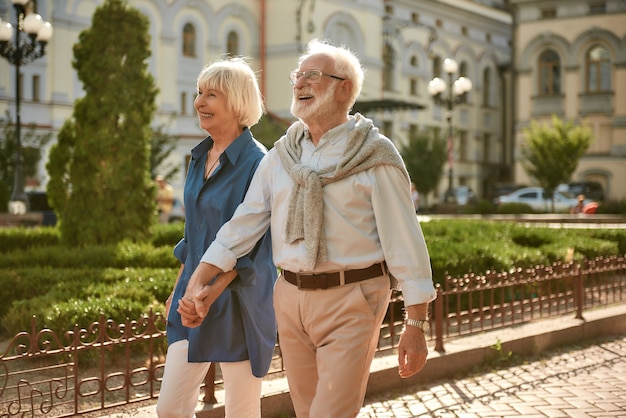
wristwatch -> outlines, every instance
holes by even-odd
[[[429,332],[430,328],[430,324],[428,320],[419,320],[408,318],[406,320],[406,325],[416,327],[420,329],[425,333]]]

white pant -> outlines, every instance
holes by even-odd
[[[211,363],[188,363],[188,340],[181,340],[170,345],[167,353],[164,373],[157,405],[157,413],[160,418],[187,418],[194,417],[199,395],[199,390]],[[252,374],[250,360],[238,362],[219,362],[224,382],[225,400],[225,417],[240,418],[261,418],[260,402],[262,379],[256,377]]]

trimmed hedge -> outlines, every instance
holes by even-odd
[[[150,310],[163,313],[165,300],[171,291],[180,265],[173,255],[173,247],[183,235],[182,224],[156,225],[149,243],[123,242],[114,246],[98,246],[82,248],[71,248],[60,246],[56,229],[47,227],[27,229],[17,228],[0,229],[0,245],[3,249],[0,265],[0,316],[1,332],[13,335],[20,331],[30,329],[32,316],[37,315],[39,325],[61,333],[74,327],[87,328],[102,314],[118,323],[123,323],[126,318],[136,319]],[[594,229],[556,229],[541,227],[528,227],[512,222],[477,220],[436,220],[421,223],[429,250],[434,280],[441,284],[446,275],[459,276],[472,272],[507,271],[514,267],[527,267],[550,263],[566,258],[569,249],[573,249],[575,259],[626,254],[626,230]]]
[[[79,268],[75,269],[34,267],[15,270],[0,270],[0,281],[7,284],[0,287],[0,298],[4,302],[0,307],[0,316],[3,328],[11,335],[30,328],[30,319],[34,315],[39,318],[38,324],[57,331],[71,329],[75,324],[84,329],[97,320],[100,312],[118,323],[123,323],[126,318],[136,319],[151,309],[163,312],[165,300],[171,291],[176,278],[178,268],[162,269],[113,269]]]
[[[560,229],[541,227],[529,227],[513,222],[473,220],[440,220],[421,223],[428,247],[433,271],[433,277],[436,282],[442,283],[446,275],[457,276],[472,272],[481,273],[488,271],[507,271],[512,267],[529,267],[565,259],[570,248],[574,250],[574,258],[578,260],[599,256],[620,255],[626,253],[626,230],[592,229]]]

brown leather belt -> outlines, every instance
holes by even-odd
[[[283,270],[283,275],[286,280],[300,289],[326,289],[337,286],[366,280],[384,275],[386,272],[386,266],[382,262],[363,269],[347,270],[342,272],[324,273],[296,273]],[[343,284],[341,279],[342,273],[344,278]]]

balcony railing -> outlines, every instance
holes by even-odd
[[[102,316],[87,329],[74,329],[61,334],[45,328],[40,329],[36,317],[31,320],[31,330],[22,332],[0,345],[0,417],[26,416],[66,417],[149,400],[158,397],[166,350],[165,321],[160,313],[151,312],[139,320],[117,324]],[[433,333],[429,336],[437,351],[445,351],[444,341],[455,337],[519,324],[537,319],[572,314],[581,319],[585,310],[626,301],[626,262],[624,257],[604,257],[577,263],[563,263],[505,272],[447,278],[441,286],[437,286],[438,298],[432,306]],[[378,351],[383,353],[396,347],[403,324],[401,294],[395,294],[381,330]],[[214,402],[215,385],[222,385],[221,376],[212,368],[205,382],[205,401]],[[268,379],[284,371],[279,345],[277,345]]]

